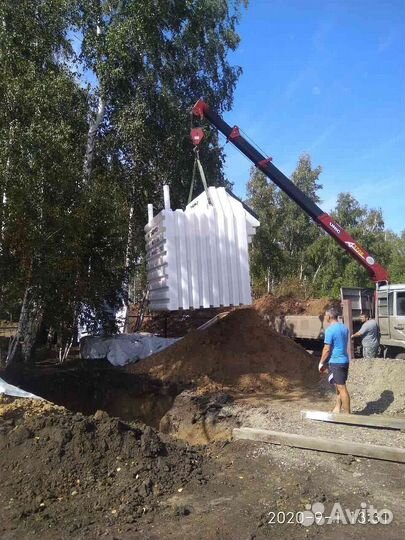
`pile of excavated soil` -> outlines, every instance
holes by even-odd
[[[121,527],[136,521],[138,517],[154,510],[163,496],[181,490],[191,477],[205,484],[201,471],[202,456],[197,448],[192,449],[183,443],[167,442],[152,428],[138,423],[125,423],[100,411],[89,417],[46,402],[0,397],[0,466],[3,474],[0,489],[0,504],[2,509],[1,538],[5,530],[18,529],[20,538],[25,538],[41,531],[64,530],[71,535],[80,530],[81,537],[98,538],[108,528],[118,523]]]
[[[232,311],[206,330],[192,332],[169,348],[134,365],[127,368],[131,373],[144,373],[156,379],[184,384],[193,384],[204,390],[210,391],[224,389],[245,392],[255,391],[276,392],[287,392],[293,387],[307,387],[319,379],[314,359],[299,345],[289,338],[279,335],[273,331],[253,308]]]
[[[186,310],[171,312],[151,312],[145,316],[141,330],[145,332],[149,332],[164,337],[181,337],[198,328],[218,314],[226,311],[230,311],[230,308],[210,308],[212,309]]]
[[[278,316],[289,315],[303,315],[322,316],[327,308],[334,307],[340,311],[341,309],[340,301],[324,297],[317,299],[309,299],[305,300],[293,297],[294,296],[280,296],[280,297],[269,294],[256,300],[254,306],[261,315],[270,317],[270,319]]]

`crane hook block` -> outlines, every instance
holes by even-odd
[[[191,128],[190,136],[194,146],[198,146],[204,137],[204,132],[202,128],[193,128],[192,130]]]

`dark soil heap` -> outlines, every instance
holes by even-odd
[[[340,311],[341,309],[340,301],[326,297],[324,297],[317,299],[309,299],[305,300],[292,296],[287,295],[283,296],[276,296],[269,294],[257,299],[254,304],[255,309],[263,316],[267,316],[272,319],[277,316],[290,315],[300,315],[323,316],[326,309],[333,307]]]
[[[155,430],[142,424],[127,424],[100,411],[91,417],[75,414],[46,402],[0,397],[0,455],[2,475],[0,498],[2,513],[1,538],[2,531],[9,530],[11,522],[21,531],[38,532],[45,529],[49,532],[55,527],[70,534],[79,529],[81,534],[91,531],[91,539],[99,536],[106,528],[116,524],[132,523],[140,516],[154,510],[161,496],[179,489],[192,478],[204,483],[200,467],[202,459],[198,449],[192,449],[182,443],[164,442]]]
[[[313,383],[318,377],[314,359],[299,345],[292,340],[275,333],[253,308],[235,310],[206,330],[192,332],[165,351],[150,357],[128,368],[131,373],[144,373],[161,380],[187,384],[194,383],[203,390],[224,389],[239,391],[264,391],[268,392],[287,391],[294,387],[304,387]]]
[[[210,308],[212,309],[186,310],[170,312],[152,312],[145,316],[141,330],[145,332],[149,332],[164,337],[181,337],[198,328],[211,319],[220,313],[231,310],[231,308]],[[129,331],[135,331],[133,328]]]

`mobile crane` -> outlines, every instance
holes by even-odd
[[[388,271],[381,265],[340,226],[330,215],[325,212],[303,192],[285,175],[272,163],[272,158],[263,155],[241,135],[239,126],[229,126],[204,100],[199,99],[192,109],[192,115],[201,120],[205,119],[220,132],[251,161],[260,170],[281,189],[324,230],[347,252],[365,268],[376,285],[374,300],[370,305],[380,327],[381,337],[381,344],[384,348],[384,355],[400,358],[405,358],[405,284],[390,284]],[[365,299],[359,290],[353,289],[342,290],[342,298],[346,294],[359,299],[354,306],[360,312],[364,306]],[[194,144],[198,145],[205,134],[200,126],[191,129],[191,138]]]

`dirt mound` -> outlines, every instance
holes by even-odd
[[[333,307],[340,311],[341,309],[340,301],[325,297],[317,299],[309,299],[305,300],[296,298],[291,296],[280,296],[280,297],[269,294],[257,299],[254,304],[255,309],[263,316],[270,316],[270,318],[285,315],[307,315],[318,316],[323,315],[326,309]]]
[[[20,537],[26,537],[23,531],[37,532],[41,530],[64,529],[70,534],[77,530],[85,536],[91,529],[91,535],[86,537],[98,538],[108,527],[133,522],[140,516],[155,509],[162,495],[179,490],[191,478],[205,482],[200,469],[202,458],[198,449],[191,449],[184,444],[164,441],[154,429],[141,424],[123,422],[100,411],[90,417],[42,402],[2,397],[0,404],[0,464],[2,472],[0,495],[3,523],[0,527],[0,533],[14,524],[21,532]]]
[[[128,368],[131,373],[145,373],[159,380],[198,385],[202,389],[211,391],[226,388],[236,391],[288,391],[293,385],[304,387],[317,379],[315,361],[302,347],[293,341],[274,332],[253,308],[235,310],[206,330],[193,332],[163,352],[148,358]]]
[[[152,312],[146,315],[143,321],[141,331],[148,332],[164,337],[181,337],[198,328],[218,314],[226,311],[230,311],[230,308],[210,308],[212,309],[191,310],[187,310],[171,312]]]

